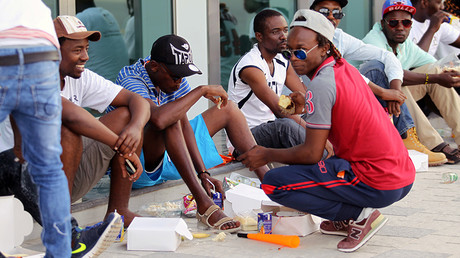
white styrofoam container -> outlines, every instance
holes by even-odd
[[[409,154],[410,157],[414,165],[416,172],[428,171],[428,155],[417,151],[415,150],[408,150]]]
[[[263,200],[270,201],[269,197],[266,195],[262,189],[254,187],[244,184],[240,183],[232,189],[226,191],[226,198],[224,201],[224,212],[227,216],[231,217],[235,217],[235,216],[245,212],[250,211],[261,208],[261,203]]]
[[[194,238],[193,237],[187,226],[186,222],[180,218],[163,218],[141,217],[135,217],[127,230],[128,237],[127,244],[127,250],[137,250],[160,251],[175,251],[181,243],[181,236],[183,236],[190,240]]]
[[[33,220],[31,216],[28,212],[24,211],[24,207],[20,200],[19,200],[12,195],[8,196],[0,196],[0,251],[8,253],[16,247],[20,246],[23,242],[25,236],[29,235],[33,229]]]

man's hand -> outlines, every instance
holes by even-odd
[[[210,100],[217,105],[221,102],[221,107],[225,107],[227,105],[228,99],[228,95],[221,85],[206,85],[201,87],[203,87],[203,97],[204,97]]]
[[[334,152],[332,143],[328,140],[326,142],[325,148],[328,153],[327,157],[324,159],[327,159],[331,157],[335,154]]]
[[[453,87],[460,87],[460,73],[459,73],[455,71],[443,71],[445,72],[435,75],[435,82],[443,86],[448,88]],[[428,76],[432,76],[434,75],[430,75]]]
[[[24,158],[22,154],[21,147],[21,145],[14,144],[13,151],[15,155],[16,156],[15,161],[21,163],[19,164],[23,164],[25,162]]]
[[[249,168],[250,171],[252,171],[259,167],[266,165],[268,162],[265,157],[265,152],[266,148],[256,145],[248,151],[238,156],[237,160],[242,162],[245,166]]]
[[[305,95],[301,92],[297,91],[296,92],[292,92],[289,96],[294,104],[295,104],[295,114],[303,114],[307,112],[305,105],[306,105],[305,99]]]
[[[399,117],[400,113],[401,113],[400,108],[400,104],[398,102],[394,101],[388,101],[387,103],[388,113],[394,115],[394,116]]]
[[[448,13],[445,12],[441,10],[439,10],[430,17],[430,23],[428,29],[429,30],[434,30],[432,31],[437,32],[444,21],[448,21]]]
[[[399,103],[399,105],[402,105],[405,101],[407,98],[404,93],[400,90],[392,89],[383,89],[380,97],[382,100],[389,101],[395,101]]]
[[[141,134],[142,130],[139,129],[132,126],[126,126],[120,134],[118,138],[114,147],[114,149],[124,156],[131,156],[136,150],[140,143],[141,139]]]
[[[205,173],[201,173],[199,177],[199,178],[201,181],[201,183],[206,192],[208,196],[212,198],[211,189],[215,189],[216,192],[220,192],[222,195],[223,200],[225,197],[225,193],[223,189],[223,186],[221,181],[214,178]]]
[[[130,181],[134,182],[139,178],[143,171],[143,168],[138,156],[134,153],[133,155],[124,157],[123,156],[115,155],[115,157],[122,170],[122,177],[124,178],[128,177]],[[132,164],[136,170],[135,171],[132,175],[128,173],[126,166],[127,166],[126,159],[130,160]]]

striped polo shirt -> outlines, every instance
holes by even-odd
[[[120,72],[117,78],[116,83],[126,89],[136,93],[147,99],[151,99],[157,106],[160,106],[173,101],[179,98],[184,96],[192,90],[188,82],[184,77],[182,80],[180,86],[178,90],[172,93],[166,93],[162,91],[158,92],[155,87],[150,78],[144,66],[150,59],[150,55],[144,59],[140,59],[134,64],[130,66],[125,66]],[[110,111],[114,109],[111,105],[106,111]]]

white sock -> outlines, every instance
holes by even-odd
[[[366,219],[377,209],[371,208],[363,208],[362,212],[360,214],[356,220],[354,221],[358,223],[365,219]]]

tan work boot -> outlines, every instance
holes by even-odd
[[[429,166],[438,166],[447,163],[447,159],[445,155],[445,154],[437,152],[433,152],[428,149],[421,143],[420,142],[417,136],[415,127],[414,127],[407,130],[407,136],[403,141],[404,144],[407,149],[411,149],[428,155],[428,162]]]

